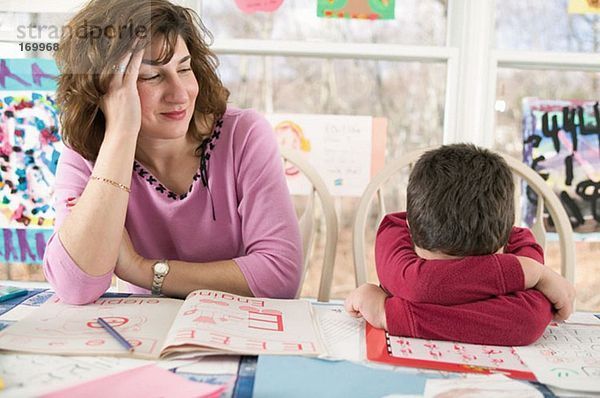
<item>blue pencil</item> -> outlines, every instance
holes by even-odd
[[[97,320],[100,325],[112,336],[125,348],[130,352],[134,352],[134,347],[120,334],[104,320],[98,316]]]

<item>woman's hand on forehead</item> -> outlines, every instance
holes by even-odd
[[[104,114],[106,121],[106,130],[105,139],[112,134],[127,135],[136,137],[140,130],[141,124],[141,107],[140,100],[137,88],[137,81],[144,52],[144,49],[135,50],[131,50],[116,64],[112,66],[113,75],[109,85],[109,90],[102,98],[100,106]],[[138,40],[132,47],[133,48],[137,47]]]

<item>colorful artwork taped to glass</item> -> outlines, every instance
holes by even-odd
[[[384,19],[395,19],[395,0],[318,0],[317,5],[317,16],[325,18],[338,18],[361,19],[371,20]]]
[[[54,212],[52,200],[57,163],[62,149],[58,111],[54,97],[55,81],[58,71],[53,61],[37,59],[0,59],[0,227],[3,233],[0,242],[0,261],[40,264],[46,240],[51,233],[54,222]]]
[[[523,101],[523,117],[524,161],[540,174],[548,183],[559,197],[568,214],[575,232],[587,233],[600,231],[600,119],[599,102],[595,100],[548,100],[526,97]],[[536,195],[528,188],[524,203],[526,216],[525,221],[529,224],[534,217]]]

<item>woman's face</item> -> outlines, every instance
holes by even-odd
[[[164,40],[152,40],[151,45],[146,48],[144,54],[137,84],[141,105],[142,118],[140,135],[149,138],[160,138],[164,139],[179,138],[186,135],[194,110],[196,98],[198,94],[198,84],[191,67],[191,61],[188,49],[183,39],[179,37],[172,57],[167,64],[161,65],[155,63],[161,54]]]

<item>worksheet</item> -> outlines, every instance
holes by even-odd
[[[534,344],[529,346],[516,348],[519,355],[533,372],[540,382],[563,389],[590,392],[600,392],[600,325],[562,324],[549,326],[542,337]]]
[[[515,348],[511,347],[459,343],[390,336],[389,341],[392,356],[403,358],[417,359],[437,362],[442,363],[450,363],[461,364],[466,366],[479,367],[509,369],[527,371],[527,367],[516,354]]]
[[[33,353],[64,355],[110,355],[133,356],[146,359],[158,359],[168,330],[182,303],[182,300],[153,297],[129,297],[101,298],[88,305],[69,305],[62,302],[54,295],[29,315],[0,332],[0,349]],[[100,316],[108,323],[134,347],[135,351],[132,355],[96,321]]]
[[[251,354],[273,354],[317,356],[325,352],[318,328],[313,318],[310,302],[303,300],[284,300],[244,297],[216,291],[200,290],[189,294],[182,306],[170,330],[162,352],[163,356],[175,352],[197,351],[199,346],[208,351],[231,352]]]
[[[384,331],[367,325],[366,330],[367,358],[373,361],[396,365],[455,372],[474,373],[501,373],[513,378],[535,381],[535,376],[520,358],[515,348],[503,346],[482,345],[394,336],[389,335]]]
[[[310,302],[303,300],[285,300],[244,297],[212,290],[199,290],[190,293],[184,301],[170,298],[143,296],[115,297],[101,298],[88,305],[68,305],[54,297],[22,319],[0,331],[0,349],[21,352],[67,355],[101,355],[122,356],[152,359],[190,352],[209,354],[223,353],[256,355],[260,354],[317,356],[326,354],[318,327],[314,319]],[[113,330],[111,335],[98,321],[101,317]],[[129,351],[122,340],[133,346],[133,352]],[[115,335],[122,337],[121,343]]]
[[[355,318],[349,315],[345,310],[343,304],[315,302],[313,304],[313,311],[319,327],[328,354],[327,359],[340,359],[359,362],[364,360],[364,336],[365,322],[363,318]]]

